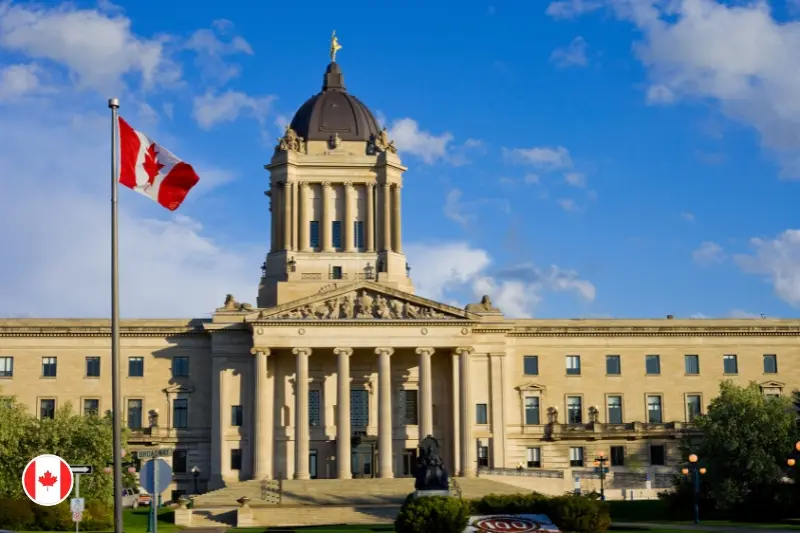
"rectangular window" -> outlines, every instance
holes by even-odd
[[[128,377],[143,377],[144,368],[144,364],[143,357],[129,357],[128,360],[129,363],[128,368]]]
[[[231,426],[238,427],[243,426],[243,407],[240,405],[231,405]]]
[[[172,458],[172,469],[174,473],[178,473],[180,474],[187,473],[187,450],[174,450]]]
[[[230,454],[230,469],[237,471],[241,470],[242,466],[242,449],[231,449]]]
[[[662,404],[662,400],[661,396],[657,395],[647,396],[647,419],[648,423],[663,423]]]
[[[365,248],[364,229],[364,225],[363,221],[354,221],[354,245],[356,249],[361,249]]]
[[[538,357],[537,355],[525,355],[524,358],[524,375],[539,375]]]
[[[724,374],[738,374],[738,363],[736,354],[727,354],[723,356],[723,370]]]
[[[686,395],[687,417],[687,422],[693,422],[696,417],[702,413],[701,395]]]
[[[567,424],[582,424],[582,398],[579,396],[571,396],[567,398]]]
[[[584,451],[583,447],[570,447],[569,453],[570,455],[570,467],[584,467]]]
[[[650,461],[651,465],[656,466],[664,466],[666,461],[666,454],[665,445],[662,444],[658,445],[650,445]]]
[[[140,430],[142,427],[142,419],[143,403],[141,399],[129,399],[127,403],[127,424],[129,429],[136,430]]]
[[[57,357],[42,357],[42,377],[57,377]]]
[[[610,446],[610,466],[624,466],[625,462],[625,446]]]
[[[690,375],[699,375],[699,355],[684,355],[685,367],[685,374]]]
[[[310,241],[310,246],[313,248],[320,248],[320,242],[319,221],[310,221],[309,233]]]
[[[777,356],[774,354],[763,354],[763,372],[766,374],[774,374],[778,372],[777,363]],[[2,375],[2,362],[0,359],[0,375]]]
[[[331,225],[332,245],[335,249],[339,249],[343,247],[342,242],[342,225],[341,221],[332,221]]]
[[[317,389],[308,390],[309,397],[308,398],[308,420],[309,426],[316,427],[321,426],[321,391]]]
[[[608,424],[623,424],[622,398],[621,395],[607,396]]]
[[[409,389],[407,390],[402,390],[401,393],[403,412],[403,420],[405,425],[418,425],[418,391]]]
[[[177,398],[173,400],[173,428],[183,429],[188,428],[188,399]]]
[[[488,468],[489,464],[488,450],[488,446],[478,446],[478,459],[477,466],[480,467]]]
[[[83,404],[83,414],[86,416],[99,416],[99,399],[84,399]]]
[[[175,356],[172,360],[172,377],[189,377],[189,357],[185,356]]]
[[[342,267],[340,266],[332,266],[331,268],[330,279],[336,280],[340,280],[343,278],[342,271]]]
[[[476,404],[476,424],[480,425],[484,425],[488,424],[488,409],[487,404]]]
[[[100,377],[100,370],[101,362],[100,357],[85,357],[86,369],[86,377]]]
[[[538,425],[541,423],[540,414],[540,398],[535,396],[525,397],[525,425]]]
[[[541,447],[528,447],[527,450],[527,466],[530,468],[539,468],[542,466],[541,459]]]
[[[14,357],[0,357],[0,377],[13,377],[13,369]]]
[[[621,375],[621,360],[619,355],[606,355],[606,371],[607,375]]]
[[[40,419],[53,419],[55,416],[55,399],[41,399],[40,402]]]
[[[567,375],[581,375],[581,361],[579,355],[567,355],[566,358],[566,371]]]
[[[369,400],[368,391],[363,389],[351,389],[350,393],[351,417],[351,427],[353,431],[364,431],[369,422]]]
[[[646,374],[651,375],[658,375],[661,373],[660,364],[660,355],[646,355],[645,358]]]

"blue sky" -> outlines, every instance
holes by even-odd
[[[0,3],[0,248],[8,253],[0,265],[0,316],[108,316],[108,96],[120,96],[125,119],[199,169],[201,183],[178,212],[170,213],[130,191],[120,190],[123,316],[206,316],[231,292],[241,301],[254,301],[260,266],[269,245],[267,174],[263,169],[282,128],[302,102],[320,89],[332,29],[344,45],[338,57],[349,90],[367,104],[391,132],[405,164],[404,239],[418,293],[460,306],[488,292],[508,316],[559,317],[696,317],[795,316],[800,302],[800,239],[795,208],[800,176],[800,55],[798,3],[697,0],[574,0],[526,2],[394,3],[235,3],[138,1],[134,2]]]

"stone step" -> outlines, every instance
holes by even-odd
[[[301,508],[281,505],[268,508],[253,508],[253,522],[265,527],[294,527],[328,525],[389,524],[393,523],[400,509],[400,506],[355,506],[327,507],[323,510],[306,510]]]
[[[192,510],[191,527],[196,528],[206,527],[213,528],[229,528],[236,525],[236,509],[228,507],[219,509],[202,509]]]

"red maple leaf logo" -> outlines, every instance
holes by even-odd
[[[164,165],[159,162],[157,158],[156,146],[153,142],[145,152],[145,159],[143,165],[143,167],[149,178],[148,182],[148,186],[153,184],[155,179]]]
[[[58,478],[53,476],[48,469],[43,475],[38,478],[39,483],[49,490],[49,487],[53,486],[56,482]]]

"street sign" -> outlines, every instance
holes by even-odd
[[[72,515],[72,520],[77,523],[81,521],[82,519],[82,512],[73,512]]]
[[[140,459],[159,457],[166,457],[171,455],[173,451],[173,448],[161,448],[154,450],[142,450],[136,451],[136,456]]]
[[[50,454],[44,454],[36,457],[29,462],[23,471],[22,482],[24,492],[34,503],[44,506],[52,506],[57,505],[67,499],[72,491],[74,483],[74,477],[67,462],[58,456]]]
[[[93,474],[93,466],[89,465],[70,465],[70,468],[73,474]]]
[[[172,482],[172,469],[170,465],[162,459],[152,459],[144,464],[140,472],[140,482],[143,488],[155,498],[165,490]]]
[[[73,513],[80,513],[84,511],[85,507],[85,502],[84,498],[72,498],[70,501],[70,511]]]

